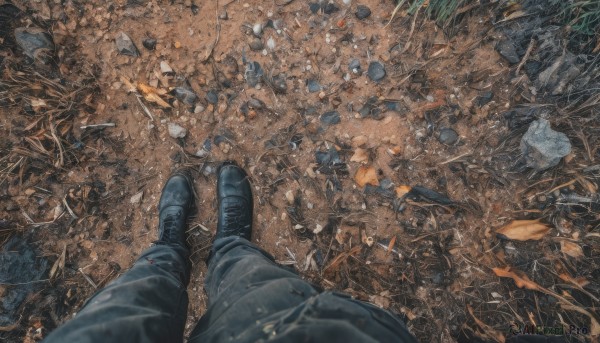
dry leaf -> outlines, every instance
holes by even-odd
[[[574,304],[564,296],[543,287],[532,281],[520,271],[516,270],[513,271],[509,266],[502,268],[493,268],[494,273],[498,276],[512,278],[519,289],[524,287],[524,288],[541,292],[554,297],[559,300],[560,305],[563,309],[576,311],[585,315],[590,318],[590,335],[595,336],[600,335],[600,324],[593,314],[585,309]]]
[[[567,255],[572,257],[575,258],[579,258],[584,256],[583,250],[582,249],[578,244],[565,240],[561,240],[560,245],[561,243],[561,251]]]
[[[570,275],[566,273],[562,273],[557,276],[564,281],[572,284],[579,287],[580,288],[585,286],[589,284],[589,282],[585,277],[581,277],[575,278]]]
[[[536,283],[532,281],[525,275],[519,271],[512,271],[510,267],[508,266],[504,268],[492,268],[495,274],[500,277],[512,278],[517,286],[518,288],[523,288],[545,292],[545,289]]]
[[[478,326],[482,329],[484,334],[491,338],[495,339],[497,342],[501,342],[503,343],[505,342],[505,338],[503,334],[492,327],[485,323],[477,317],[475,316],[473,308],[468,304],[467,305],[467,309],[469,313]]]
[[[396,241],[397,236],[395,234],[391,239],[388,245],[388,249],[386,253],[386,254],[390,252],[394,248]]]
[[[66,244],[65,244],[62,252],[58,259],[57,259],[53,265],[49,274],[49,279],[51,280],[57,275],[58,271],[60,271],[64,270],[65,263],[66,257]]]
[[[539,219],[535,220],[514,220],[509,224],[497,230],[496,233],[508,239],[516,240],[521,241],[534,240],[538,240],[542,239],[545,235],[549,233],[550,227],[545,224],[541,223]]]
[[[411,191],[412,188],[410,186],[406,185],[402,185],[398,187],[395,190],[397,197],[401,198],[402,197]]]
[[[158,89],[142,83],[137,83],[137,87],[147,101],[154,103],[164,108],[170,108],[171,106],[165,101],[160,97],[162,92],[163,95],[167,93]]]
[[[368,150],[360,148],[356,148],[354,155],[352,156],[350,161],[353,162],[364,163],[368,163],[369,159],[369,157]]]
[[[127,77],[121,76],[120,79],[121,81],[125,86],[127,93],[136,92],[136,88],[130,81]]]
[[[368,184],[374,186],[379,186],[376,169],[371,166],[360,166],[357,171],[355,175],[355,181],[360,187],[364,187]]]

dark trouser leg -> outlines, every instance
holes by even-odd
[[[209,265],[205,288],[209,301],[209,309],[199,322],[190,337],[190,342],[212,341],[227,340],[255,324],[258,319],[266,317],[277,312],[295,307],[307,299],[317,294],[316,290],[308,283],[300,279],[298,275],[276,264],[271,256],[246,240],[238,237],[229,237],[215,240]],[[229,311],[232,306],[235,310]]]
[[[354,300],[344,295],[327,292],[320,294],[307,282],[301,279],[294,273],[275,264],[271,256],[246,240],[234,236],[215,241],[206,281],[205,289],[209,298],[209,308],[190,336],[189,343],[212,342],[253,342],[271,339],[283,342],[411,342],[416,342],[399,319],[390,313],[369,304]]]
[[[89,299],[79,313],[71,320],[51,333],[45,342],[177,342],[182,342],[187,312],[188,300],[186,289],[189,280],[190,266],[188,260],[189,251],[178,245],[155,245],[145,251],[130,270]]]

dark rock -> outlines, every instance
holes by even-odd
[[[524,64],[524,70],[530,79],[535,80],[541,70],[543,64],[539,61],[529,60]]]
[[[540,119],[531,123],[528,130],[522,139],[520,147],[526,163],[528,167],[535,169],[537,171],[542,171],[557,165],[563,157],[567,156],[571,151],[571,144],[568,137],[563,133],[555,131],[551,129],[549,121],[545,119]]]
[[[309,7],[310,11],[314,14],[317,14],[321,7],[322,6],[318,3],[309,3]]]
[[[453,145],[457,143],[459,139],[459,135],[453,129],[449,128],[444,128],[440,130],[440,133],[438,139],[440,143],[447,145]]]
[[[373,81],[377,82],[381,80],[386,76],[386,72],[383,64],[377,61],[372,61],[369,65],[367,73],[370,79]]]
[[[248,84],[252,87],[256,86],[260,81],[264,73],[259,63],[254,61],[255,62],[250,62],[246,64],[246,69],[244,75],[244,77]]]
[[[173,89],[171,93],[179,100],[186,105],[192,106],[198,100],[198,96],[194,93],[194,91],[189,88],[185,87],[177,87]]]
[[[214,90],[209,90],[206,94],[206,96],[205,97],[208,102],[209,103],[214,105],[218,103],[218,92]]]
[[[321,91],[322,89],[321,85],[315,80],[314,79],[311,79],[307,80],[307,87],[309,92],[312,93]]]
[[[48,284],[40,281],[47,278],[47,261],[30,246],[23,238],[15,236],[5,243],[0,254],[0,280],[3,292],[0,304],[0,327],[8,327],[18,323],[21,306],[28,296],[40,290],[41,286],[45,286]]]
[[[382,119],[381,112],[377,105],[378,99],[377,97],[370,97],[358,112],[361,116],[361,118],[366,118],[368,117],[379,120]]]
[[[328,125],[335,125],[340,123],[341,122],[341,118],[339,112],[335,111],[328,111],[323,114],[320,119],[321,123]]]
[[[117,49],[121,55],[126,55],[136,57],[140,56],[139,51],[129,36],[123,32],[119,32],[115,39]]]
[[[10,47],[11,48],[15,45],[14,32],[14,28],[18,21],[17,19],[22,15],[21,10],[15,6],[9,3],[0,5],[0,43],[0,50]],[[0,56],[0,64],[2,61],[2,59],[6,56]]]
[[[49,60],[55,48],[52,38],[48,33],[43,30],[38,28],[31,27],[29,28],[17,28],[14,32],[16,42],[27,56],[35,60],[39,60],[45,63],[49,62]]]
[[[157,40],[152,38],[147,38],[142,41],[142,44],[146,49],[151,50],[155,50],[157,44]]]
[[[261,51],[264,47],[264,45],[261,39],[259,38],[254,38],[249,44],[251,50],[256,51]]]
[[[514,64],[518,63],[520,62],[520,58],[518,54],[515,46],[511,41],[507,40],[504,40],[497,43],[496,47],[495,47],[499,54],[505,58],[509,63]]]
[[[198,14],[200,10],[199,6],[198,6],[194,4],[191,5],[191,10],[193,14],[193,15],[197,15]]]
[[[364,5],[358,5],[356,10],[355,15],[359,20],[361,20],[365,19],[371,15],[371,11],[370,8]]]
[[[422,198],[444,205],[450,205],[455,203],[447,197],[437,192],[422,186],[414,186],[411,190],[407,195],[418,200]]]
[[[339,11],[339,7],[338,7],[333,3],[329,2],[329,3],[320,6],[325,14],[331,14],[335,12]]]
[[[379,195],[389,199],[391,199],[395,198],[395,193],[394,191],[389,189],[385,189],[379,186],[366,185],[364,191],[365,194],[370,195]]]
[[[383,102],[383,103],[386,109],[390,111],[401,112],[403,111],[403,109],[399,101],[391,101],[387,100]]]
[[[337,164],[342,162],[337,151],[334,147],[330,147],[327,151],[318,151],[315,153],[315,157],[316,161],[319,165],[326,166],[334,164]]]
[[[482,107],[489,103],[493,99],[494,95],[494,93],[490,91],[486,92],[484,92],[476,98],[475,102],[477,106],[481,108]]]
[[[266,108],[266,105],[262,100],[251,97],[248,101],[247,103],[250,109],[261,110]]]

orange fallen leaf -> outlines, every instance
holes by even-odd
[[[469,313],[477,325],[483,330],[483,334],[484,334],[490,338],[494,339],[498,342],[504,343],[505,341],[505,336],[500,332],[496,330],[492,327],[485,323],[476,316],[475,316],[473,308],[468,304],[467,305],[467,309]]]
[[[376,169],[371,166],[360,166],[357,171],[355,175],[355,181],[360,187],[364,187],[368,184],[374,186],[379,186]]]
[[[579,287],[583,287],[589,284],[589,282],[585,277],[581,277],[575,278],[570,275],[566,273],[562,273],[558,275],[560,279],[561,279],[566,282],[570,283]]]
[[[524,288],[541,292],[554,297],[558,299],[561,307],[566,310],[570,310],[578,312],[587,316],[590,320],[590,332],[591,336],[596,336],[600,335],[600,324],[594,315],[585,309],[572,303],[568,298],[555,292],[541,286],[531,280],[521,271],[515,270],[508,266],[501,268],[493,268],[494,273],[498,276],[503,277],[512,278],[517,286],[520,288]]]
[[[410,186],[406,185],[402,185],[398,187],[395,190],[397,197],[401,198],[402,197],[411,191],[412,188]]]
[[[156,104],[164,108],[168,108],[172,107],[166,102],[159,96],[166,94],[166,91],[162,91],[154,87],[139,82],[137,85],[138,90],[142,93],[143,97],[148,101]]]
[[[368,150],[360,148],[357,148],[355,151],[354,155],[352,156],[350,161],[353,162],[364,163],[368,163],[369,157]]]
[[[508,239],[521,241],[534,240],[538,240],[542,239],[545,235],[549,233],[550,227],[545,224],[541,223],[539,219],[535,220],[514,220],[509,224],[497,230],[496,233]]]
[[[391,252],[395,245],[397,236],[395,234],[391,239],[388,245],[388,248],[387,253]]]
[[[529,279],[527,275],[519,271],[512,271],[510,267],[508,266],[504,268],[493,268],[494,273],[500,277],[512,278],[514,281],[517,287],[540,291],[545,292],[545,289],[536,283]]]
[[[567,255],[572,257],[575,258],[579,258],[584,256],[583,249],[576,243],[571,242],[566,240],[561,240],[560,243],[561,247],[561,251]]]

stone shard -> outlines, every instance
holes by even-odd
[[[538,171],[542,171],[555,166],[559,163],[561,159],[570,153],[571,149],[571,144],[567,136],[563,133],[555,131],[551,129],[549,121],[545,119],[540,119],[531,123],[526,134],[522,137],[520,148],[526,162],[527,166],[532,168]]]

